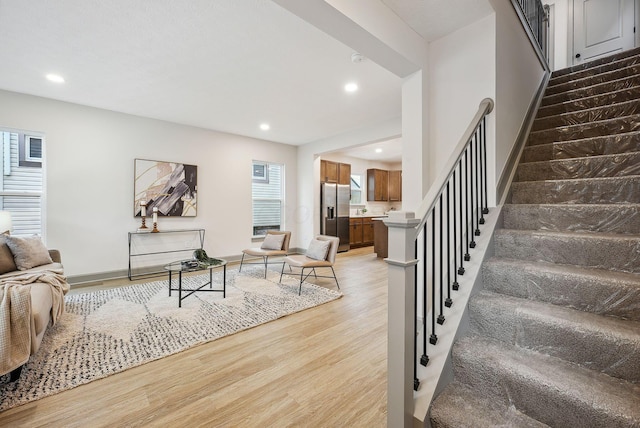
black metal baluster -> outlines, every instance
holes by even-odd
[[[427,278],[428,274],[427,263],[428,257],[427,249],[428,251],[427,240],[428,236],[427,231],[427,224],[425,223],[423,227],[423,261],[424,259],[423,268],[423,354],[420,361],[423,366],[427,366],[429,359],[427,352],[427,313],[428,301],[427,299],[428,295]]]
[[[434,346],[437,342],[437,337],[435,327],[436,322],[435,315],[436,311],[435,302],[436,301],[435,296],[436,290],[435,283],[435,206],[432,210],[432,233],[431,237],[432,259],[432,333],[429,342]]]
[[[439,242],[439,280],[440,278],[439,287],[439,308],[440,312],[438,318],[438,324],[442,325],[445,321],[445,318],[443,314],[444,287],[443,268],[443,224],[442,197],[442,193],[440,193],[438,205],[439,205],[439,218],[440,216],[439,229],[440,233],[439,234],[440,239]]]
[[[465,225],[466,235],[465,233],[466,252],[463,259],[466,261],[470,261],[469,247],[469,241],[470,237],[469,230],[469,187],[468,180],[469,182],[468,156],[468,152],[469,148],[467,147],[464,154],[465,166]]]
[[[486,138],[486,118],[483,118],[481,124],[482,122],[482,149],[484,153],[484,205],[482,210],[483,214],[489,214],[488,203],[487,178],[487,161]]]
[[[480,236],[481,232],[479,228],[479,218],[481,214],[481,207],[480,209],[481,201],[479,190],[480,185],[479,180],[480,179],[479,172],[479,137],[480,139],[479,128],[476,131],[476,138],[474,138],[475,172],[475,191],[476,199],[474,202],[474,210],[476,213],[476,224],[475,235]]]
[[[470,210],[471,222],[470,224],[471,230],[469,246],[471,248],[476,248],[476,243],[474,239],[474,233],[473,231],[474,223],[474,166],[473,167],[474,160],[473,139],[475,138],[475,134],[470,141],[468,146],[470,159],[469,162],[469,166],[470,166],[468,171],[469,175],[469,183],[471,194],[471,198],[467,201],[469,205]]]
[[[417,349],[418,345],[417,340],[417,323],[415,322],[417,319],[417,298],[414,298],[414,320],[413,349],[414,355],[417,355]],[[418,389],[420,384],[419,380],[417,376],[417,361],[414,357],[413,369],[414,381],[413,387],[416,392]],[[417,263],[414,267],[414,296],[417,297],[418,285],[418,267]],[[417,239],[414,242],[414,259],[418,260],[417,259],[418,242]],[[423,330],[424,328],[424,320],[423,322]],[[426,332],[422,331],[426,334]]]
[[[478,224],[485,224],[484,213],[485,204],[486,196],[486,176],[485,172],[486,166],[486,160],[484,159],[483,140],[483,122],[481,121],[479,126],[480,128],[480,143],[479,147],[480,163],[480,190],[481,194],[480,201],[480,210],[481,216]]]
[[[459,284],[457,278],[458,273],[457,258],[457,229],[456,208],[456,173],[455,168],[452,176],[453,182],[453,218],[454,218],[453,225],[453,234],[454,252],[453,250],[454,258],[454,281],[452,285],[453,290],[459,290]]]
[[[451,236],[450,231],[450,225],[451,221],[450,214],[450,196],[449,181],[447,181],[446,192],[446,199],[447,207],[446,211],[447,225],[447,248],[445,262],[447,266],[447,298],[445,301],[445,307],[451,307],[453,303],[451,297],[451,264],[449,259],[451,254],[450,245]]]
[[[460,266],[457,272],[460,275],[464,275],[465,271],[464,266],[464,262],[465,258],[463,253],[464,251],[463,239],[464,234],[463,221],[463,183],[462,158],[460,158],[458,163],[459,179],[459,213],[460,217],[459,221],[460,229]]]

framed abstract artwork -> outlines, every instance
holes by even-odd
[[[158,216],[183,216],[191,217],[196,216],[197,208],[197,166],[171,162],[157,161],[142,159],[135,159],[134,172],[135,177],[134,184],[134,216],[141,216],[141,201],[146,202],[146,213],[150,214],[154,207],[158,207]]]

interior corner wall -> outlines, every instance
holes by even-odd
[[[159,217],[159,229],[205,228],[205,250],[212,256],[226,257],[239,255],[243,249],[252,245],[251,161],[260,160],[285,164],[285,228],[297,235],[296,209],[297,205],[297,147],[228,134],[17,93],[0,91],[0,126],[42,132],[46,137],[46,244],[60,250],[66,273],[69,277],[126,271],[128,264],[127,233],[139,227],[140,219],[133,216],[134,158],[140,158],[198,165],[198,196],[196,217]]]
[[[520,131],[525,121],[528,110],[545,76],[546,71],[535,52],[511,2],[503,0],[490,0],[496,13],[496,69],[495,130],[496,146],[495,159],[496,167],[494,181],[499,180],[506,166],[507,161],[516,142]]]
[[[486,98],[496,99],[495,38],[495,14],[492,14],[429,44],[430,139],[431,143],[430,158],[430,181],[434,180],[441,173],[441,169],[446,163],[478,109],[481,101]],[[487,134],[487,150],[491,151],[494,140]],[[495,183],[488,182],[490,188],[495,188]],[[493,115],[488,120],[493,121]],[[488,165],[490,171],[492,165]]]

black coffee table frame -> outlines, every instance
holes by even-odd
[[[226,269],[227,261],[222,259],[212,259],[214,263],[208,264],[199,264],[195,266],[191,266],[186,263],[192,260],[182,260],[165,265],[164,269],[168,271],[169,275],[169,297],[172,291],[178,291],[178,297],[179,299],[178,306],[181,307],[182,300],[199,291],[210,292],[223,292],[223,298],[226,298]],[[198,271],[209,270],[209,281],[195,288],[183,288],[182,283],[183,273],[198,272]],[[222,289],[213,289],[212,271],[217,268],[223,268],[223,274]],[[178,287],[173,289],[172,282],[172,273],[178,273]],[[209,289],[203,288],[209,285]]]

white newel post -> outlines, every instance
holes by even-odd
[[[384,222],[388,228],[388,256],[386,260],[388,264],[388,360],[387,427],[413,427],[413,362],[415,357],[413,344],[414,326],[415,322],[414,313],[415,288],[414,267],[417,262],[414,253],[414,246],[416,234],[415,229],[419,223],[413,212],[392,211]]]

